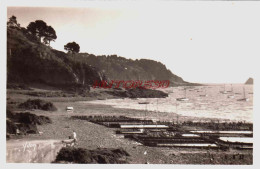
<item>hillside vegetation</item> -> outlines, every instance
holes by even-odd
[[[159,62],[153,60],[143,59],[137,60],[128,59],[115,55],[110,55],[106,56],[104,55],[100,56],[96,56],[92,54],[84,53],[79,53],[75,55],[75,60],[87,63],[93,67],[97,67],[107,76],[109,80],[143,80],[141,81],[150,80],[170,80],[170,86],[189,85],[193,85],[193,84],[186,82],[180,77],[174,74],[168,69],[167,69],[165,65]]]
[[[43,83],[49,85],[60,87],[65,87],[79,85],[85,87],[93,84],[95,80],[106,80],[103,74],[87,64],[87,63],[75,61],[74,59],[63,52],[55,50],[50,47],[45,45],[38,41],[32,36],[25,31],[20,30],[15,28],[7,28],[7,73],[8,71],[7,78],[8,83],[23,83],[27,84],[34,83]]]
[[[97,81],[124,80],[140,80],[144,82],[147,80],[170,80],[170,86],[189,85],[196,85],[184,81],[181,77],[176,76],[161,63],[156,61],[144,59],[137,60],[127,59],[116,55],[104,56],[96,56],[92,54],[84,53],[70,52],[66,53],[50,48],[50,41],[54,41],[57,37],[54,29],[43,21],[39,20],[30,23],[27,29],[20,26],[13,15],[8,23],[7,32],[7,78],[8,86],[12,86],[12,84],[25,84],[29,86],[36,83],[57,87],[61,89],[67,89],[77,91],[80,87],[82,92],[89,91],[90,87]],[[45,32],[39,33],[40,28],[37,28],[37,24],[42,25],[46,28]]]

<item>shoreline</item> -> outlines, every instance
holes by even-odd
[[[14,99],[19,101],[17,102],[22,102],[29,98],[32,99],[40,99],[52,102],[56,105],[56,104],[60,105],[56,108],[58,108],[58,112],[65,111],[66,107],[69,106],[75,107],[78,112],[81,113],[84,111],[84,106],[87,107],[102,107],[108,109],[114,109],[114,111],[118,114],[112,114],[115,115],[123,115],[133,117],[144,118],[145,114],[146,114],[148,119],[157,119],[157,112],[154,110],[135,109],[129,108],[114,107],[113,105],[94,103],[88,103],[92,101],[97,101],[116,99],[132,99],[130,98],[123,98],[104,94],[100,96],[92,97],[91,96],[85,97],[80,96],[74,97],[44,97],[30,96],[23,93],[29,92],[26,90],[18,90],[8,89],[7,96],[9,95],[11,99],[16,98]],[[172,122],[178,118],[180,122],[181,121],[191,121],[206,122],[211,121],[216,122],[220,121],[221,122],[241,122],[238,120],[232,120],[225,118],[221,119],[221,118],[208,117],[194,116],[188,116],[180,114],[173,112],[167,112],[159,111],[158,113],[160,117],[158,120],[165,120],[169,121],[169,117],[170,118]],[[108,114],[106,112],[102,111],[100,115],[104,114]],[[253,124],[250,120],[245,122]],[[166,115],[163,118],[162,115]]]
[[[34,97],[21,94],[10,94],[6,95],[12,99],[10,100],[15,100],[19,102],[23,102],[29,98],[34,99],[42,99],[48,101],[52,101],[55,106],[56,106],[57,110],[52,112],[40,110],[24,110],[36,115],[48,116],[52,120],[52,124],[37,125],[38,130],[43,134],[29,134],[17,139],[26,140],[38,140],[57,139],[59,140],[68,139],[74,129],[77,133],[78,143],[77,147],[79,147],[93,150],[99,148],[122,148],[127,151],[130,155],[127,160],[130,164],[144,164],[148,162],[151,164],[242,164],[238,161],[224,161],[221,153],[217,150],[205,150],[190,148],[164,148],[144,146],[137,142],[129,139],[123,138],[122,135],[115,134],[115,129],[106,127],[83,120],[69,118],[72,116],[79,115],[83,115],[87,116],[91,115],[118,116],[126,116],[131,117],[144,118],[145,110],[141,110],[118,108],[108,105],[102,105],[87,103],[85,101],[91,98],[86,98],[82,101],[82,97],[70,98],[57,97],[53,98],[45,97]],[[250,157],[246,164],[252,164],[252,150],[244,150],[242,153]],[[69,113],[65,110],[68,105],[74,107],[74,113]],[[194,118],[188,117],[183,117],[179,116],[177,120],[195,120]],[[212,162],[208,154],[216,155],[216,161]],[[231,152],[225,152],[225,154],[232,156],[232,154],[242,151],[235,150]],[[146,116],[156,116],[156,112],[148,112]],[[176,114],[172,114],[171,119],[176,120]],[[161,121],[170,119],[166,116],[160,119]],[[15,112],[23,112],[18,110]],[[147,151],[147,155],[143,154]],[[169,113],[162,113],[166,115]],[[195,119],[201,119],[200,117]]]

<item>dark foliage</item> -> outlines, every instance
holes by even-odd
[[[55,41],[53,40],[57,39],[56,33],[54,29],[50,26],[47,26],[44,38],[43,40],[45,44],[50,44],[50,41]]]
[[[123,81],[132,80],[140,80],[144,81],[149,80],[170,80],[170,86],[187,85],[196,85],[185,82],[182,78],[175,75],[169,70],[167,69],[165,65],[159,62],[147,59],[143,59],[137,60],[128,59],[115,55],[110,55],[106,56],[104,55],[100,56],[96,56],[92,54],[84,53],[79,53],[73,57],[78,61],[87,63],[92,66],[98,68],[105,73],[108,78],[112,80],[125,80]]]
[[[17,21],[16,15],[15,17],[14,15],[10,17],[8,23],[7,21],[7,26],[10,28],[20,28],[20,25]]]
[[[51,123],[51,121],[49,117],[43,116],[38,116],[34,114],[28,113],[30,112],[20,113],[14,113],[8,110],[7,111],[7,118],[8,118],[14,122],[19,123],[41,125],[49,123]]]
[[[8,83],[7,85],[7,89],[11,89],[22,90],[31,90],[31,88],[24,84],[16,84]]]
[[[30,33],[27,33],[20,30],[8,28],[7,31],[7,80],[8,84],[13,83],[28,84],[30,87],[30,83],[38,83],[60,88],[62,89],[71,87],[77,89],[80,85],[84,86],[79,88],[86,90],[84,92],[88,91],[89,85],[93,85],[94,81],[99,80],[106,80],[104,75],[95,68],[91,67],[86,63],[82,63],[70,57],[66,53],[52,49],[45,45],[34,39],[35,36]]]
[[[57,38],[55,30],[50,26],[47,25],[44,21],[40,20],[36,20],[35,22],[30,22],[28,26],[27,27],[28,32],[29,32],[33,35],[37,37],[39,40],[40,42],[41,38],[43,38],[43,42],[46,44],[50,44],[50,41],[54,41]]]
[[[19,129],[20,134],[24,135],[25,134],[37,134],[38,132],[37,126],[35,124],[31,124],[19,123],[17,124],[11,121],[7,120],[6,123],[7,130],[7,134],[16,134],[16,130]]]
[[[51,123],[51,121],[49,117],[35,115],[28,112],[22,113],[14,113],[9,110],[7,110],[7,119],[6,123],[7,127],[7,133],[10,134],[16,134],[16,129],[19,129],[20,133],[21,134],[25,134],[29,133],[34,134],[38,133],[37,125],[41,125]]]
[[[18,129],[18,127],[14,122],[7,120],[6,123],[6,129],[7,131],[6,132],[10,134],[15,134],[16,133],[16,129]]]
[[[168,96],[168,94],[164,92],[157,90],[148,89],[140,88],[134,88],[136,89],[132,89],[124,90],[126,91],[120,90],[107,91],[105,92],[111,95],[126,98],[157,98],[164,98]]]
[[[68,162],[79,163],[88,163],[107,164],[117,164],[126,163],[126,161],[119,159],[121,158],[129,155],[126,151],[121,148],[117,149],[108,149],[106,148],[93,150],[89,150],[82,148],[73,148],[69,147],[67,148],[62,148],[58,154],[55,161],[57,163],[64,161]]]
[[[45,100],[35,99],[33,100],[29,99],[25,102],[20,104],[19,107],[19,108],[28,109],[38,109],[48,111],[55,111],[58,109],[52,104],[54,103],[43,101]]]
[[[80,46],[75,42],[71,42],[67,43],[65,46],[64,44],[64,49],[68,51],[68,52],[77,53],[80,51]]]

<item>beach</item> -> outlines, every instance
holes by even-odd
[[[208,150],[192,148],[170,148],[164,147],[164,148],[144,146],[137,142],[123,137],[123,135],[115,134],[115,129],[92,123],[85,120],[73,119],[70,117],[78,115],[91,116],[99,115],[106,116],[123,116],[139,118],[155,117],[157,114],[151,111],[147,113],[145,110],[141,110],[120,108],[115,108],[109,105],[93,104],[88,102],[91,98],[74,98],[54,97],[56,98],[48,97],[29,97],[34,99],[38,98],[53,102],[53,104],[57,107],[57,111],[50,112],[39,110],[30,110],[31,113],[38,115],[48,116],[52,120],[52,124],[41,125],[37,126],[39,131],[43,134],[28,134],[21,139],[58,139],[63,140],[72,135],[72,131],[75,130],[77,134],[78,142],[77,147],[80,147],[88,149],[105,148],[122,148],[127,151],[130,155],[127,159],[128,163],[133,164],[143,164],[147,163],[154,164],[252,164],[252,150],[245,150],[241,151],[237,150],[233,150],[229,152],[225,152],[225,154],[230,155],[230,160],[222,160],[225,158],[222,152],[218,150]],[[191,121],[195,121],[206,120],[199,117],[195,118],[190,116],[178,116],[172,113],[171,120],[173,121],[178,120]],[[8,94],[9,98],[22,102],[29,98],[23,94],[19,94],[14,91]],[[234,160],[232,155],[238,153],[247,155],[245,161]],[[71,106],[75,109],[72,113],[65,110],[67,106]],[[213,161],[211,156],[215,157]]]

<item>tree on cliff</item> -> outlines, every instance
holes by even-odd
[[[45,44],[50,44],[50,41],[54,41],[57,38],[55,30],[50,26],[47,25],[44,21],[40,20],[36,20],[35,22],[31,22],[27,27],[27,29],[29,32],[37,37],[39,41],[42,41],[42,38]]]
[[[15,17],[14,15],[10,17],[8,22],[7,23],[8,28],[9,27],[16,28],[20,28],[20,24],[17,22],[16,15]]]
[[[80,50],[80,46],[75,42],[71,42],[67,43],[65,46],[64,44],[64,49],[68,51],[68,53],[78,53]]]
[[[43,38],[43,42],[46,44],[49,44],[50,46],[50,42],[55,40],[56,39],[57,39],[56,33],[54,29],[50,26],[47,26],[44,39]]]

